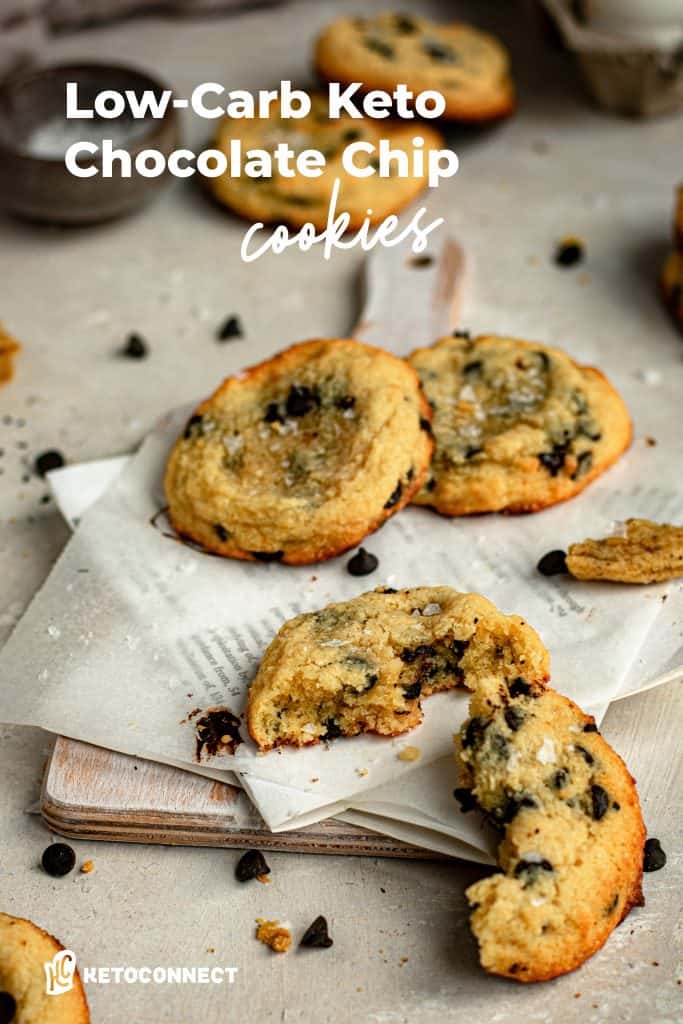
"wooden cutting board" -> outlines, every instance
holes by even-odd
[[[440,856],[379,834],[332,818],[290,833],[271,833],[242,789],[183,770],[115,752],[58,736],[46,770],[41,797],[41,814],[49,828],[67,837],[117,841],[224,847],[259,847],[264,849],[333,854],[426,858]],[[373,251],[365,265],[364,305],[354,337],[402,355],[450,331],[458,321],[467,281],[467,269],[463,250],[454,240],[446,238],[423,256],[414,258],[403,247]]]

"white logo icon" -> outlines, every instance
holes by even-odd
[[[74,975],[76,967],[76,956],[71,950],[65,949],[57,952],[51,961],[44,964],[46,979],[46,994],[52,996],[64,994],[72,990],[74,983]]]

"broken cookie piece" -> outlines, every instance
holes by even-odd
[[[665,581],[683,575],[683,527],[655,523],[644,519],[628,519],[624,525],[623,533],[598,540],[588,540],[570,545],[566,561],[569,572],[577,579],[595,581],[599,580],[643,584]]]
[[[265,920],[257,917],[256,921],[258,926],[256,932],[256,938],[265,945],[269,947],[276,953],[284,953],[288,951],[291,946],[292,938],[290,931],[276,920]]]
[[[247,712],[249,733],[263,751],[282,745],[302,746],[368,732],[392,737],[408,731],[422,720],[421,699],[434,693],[460,686],[471,687],[506,679],[510,683],[522,676],[541,686],[548,676],[548,654],[534,631],[520,617],[504,615],[488,601],[477,594],[462,594],[443,586],[396,591],[381,589],[299,616],[285,623],[267,650],[249,690]]]
[[[643,905],[641,889],[645,832],[634,782],[622,761],[599,733],[594,721],[569,700],[547,686],[507,687],[501,682],[496,693],[492,688],[476,690],[470,705],[470,716],[457,737],[458,759],[464,775],[460,792],[479,807],[502,836],[496,857],[501,871],[470,886],[465,894],[472,908],[470,923],[479,945],[480,963],[489,972],[523,982],[547,980],[575,969],[600,948],[633,907]]]

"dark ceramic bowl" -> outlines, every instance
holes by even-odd
[[[123,215],[146,202],[168,182],[168,170],[158,177],[148,178],[138,175],[133,167],[131,178],[94,176],[80,179],[69,172],[64,163],[65,142],[60,150],[59,133],[62,125],[69,134],[68,141],[90,138],[90,132],[82,124],[95,125],[92,141],[97,142],[103,137],[113,137],[115,147],[126,149],[133,157],[143,149],[154,148],[167,156],[179,144],[175,113],[170,103],[162,119],[147,118],[137,121],[118,119],[98,123],[65,121],[66,82],[79,82],[79,104],[90,106],[96,94],[104,89],[133,90],[138,97],[143,89],[160,94],[165,87],[146,73],[122,66],[101,64],[76,64],[47,67],[22,73],[5,82],[0,89],[0,205],[10,212],[34,219],[64,224],[88,224]],[[99,154],[79,158],[79,166],[100,166]]]

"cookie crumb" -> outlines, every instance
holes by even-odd
[[[417,761],[420,757],[420,751],[418,747],[414,746],[405,746],[397,755],[400,760],[407,762],[412,762]]]
[[[646,444],[650,447],[654,447],[658,444],[655,438],[649,436],[644,440],[646,440]]]
[[[257,917],[256,922],[258,926],[256,932],[256,939],[277,953],[283,953],[289,950],[292,942],[292,936],[288,929],[280,925],[280,922],[276,920],[268,921]]]
[[[364,777],[368,776],[368,769],[364,768],[360,768],[356,770],[358,771],[357,772],[360,777]]]
[[[95,866],[93,859],[89,859],[82,863],[80,868],[80,872],[84,874],[88,874],[94,871]]]

